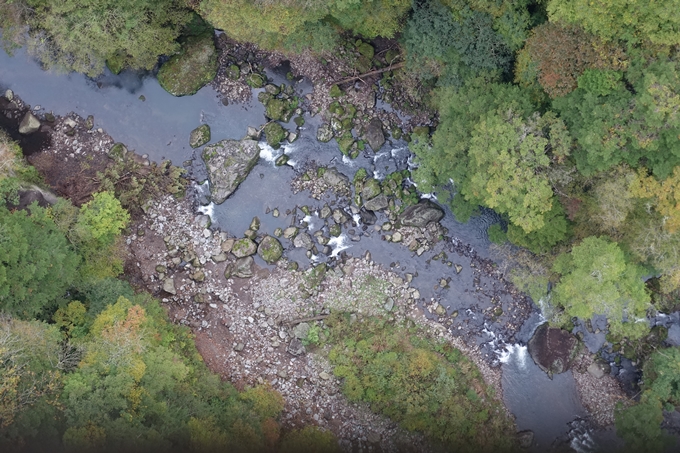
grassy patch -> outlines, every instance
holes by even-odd
[[[424,338],[416,330],[375,317],[354,319],[349,313],[336,313],[325,321],[330,328],[329,343],[331,347],[329,355],[336,376],[343,379],[343,392],[350,400],[369,403],[373,411],[386,415],[406,429],[423,433],[434,442],[452,451],[509,451],[515,449],[513,424],[493,395],[493,391],[486,386],[477,367],[458,350],[447,343],[440,343]]]

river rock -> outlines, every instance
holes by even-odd
[[[367,225],[374,225],[377,221],[377,216],[371,211],[369,211],[364,208],[362,208],[359,212],[359,217],[360,215],[361,222]]]
[[[163,283],[163,288],[162,286],[163,291],[167,292],[170,294],[175,295],[176,293],[175,285],[174,280],[173,278],[166,278]]]
[[[332,139],[334,135],[333,130],[332,130],[330,125],[325,123],[321,125],[320,125],[318,129],[317,130],[317,140],[324,143],[328,142]]]
[[[305,353],[305,348],[301,341],[297,338],[293,338],[288,347],[287,351],[291,354],[295,356],[297,356]]]
[[[33,133],[39,130],[41,124],[37,117],[34,116],[31,112],[27,112],[20,123],[19,128],[19,133],[24,135],[28,135]]]
[[[213,32],[197,36],[189,37],[182,46],[182,50],[161,66],[157,76],[159,83],[166,91],[175,96],[193,95],[202,87],[214,79],[218,68],[217,52],[213,40]]]
[[[335,209],[332,214],[332,217],[336,224],[342,224],[348,221],[349,219],[343,210],[339,209]]]
[[[371,178],[364,182],[363,186],[361,190],[361,195],[364,200],[370,200],[374,198],[380,194],[381,190],[380,184],[378,180]]]
[[[388,207],[389,205],[389,201],[386,195],[381,194],[364,203],[364,208],[370,211],[379,211]]]
[[[272,264],[278,261],[281,257],[283,253],[283,248],[281,244],[275,237],[269,236],[265,236],[260,243],[257,250],[258,255],[266,262],[269,264]]]
[[[402,225],[422,228],[431,222],[436,222],[442,219],[444,215],[444,212],[441,207],[429,200],[422,200],[417,204],[409,207],[404,211],[400,217],[400,221]]]
[[[516,437],[520,447],[523,449],[528,449],[532,446],[534,438],[534,432],[530,430],[525,430],[516,433]]]
[[[528,344],[528,350],[535,363],[552,378],[552,374],[559,374],[565,372],[570,368],[575,357],[578,351],[578,341],[576,337],[570,333],[561,329],[549,326],[547,322],[538,327]]]
[[[294,247],[299,248],[303,248],[307,250],[311,250],[314,244],[312,238],[307,232],[303,232],[296,235],[293,241]]]
[[[192,148],[197,148],[209,142],[211,138],[210,126],[208,124],[204,124],[191,131],[189,143]]]
[[[237,259],[234,263],[231,263],[226,267],[224,276],[228,279],[232,277],[249,278],[253,276],[253,269],[252,269],[254,262],[252,256],[248,256],[241,258]]]
[[[303,340],[307,337],[310,329],[310,325],[305,322],[304,322],[297,324],[293,329],[293,336],[298,339]]]
[[[349,178],[343,174],[338,171],[335,167],[330,167],[332,168],[327,168],[323,175],[323,180],[329,185],[333,187],[340,188],[349,188]]]
[[[231,250],[232,254],[238,258],[241,258],[255,254],[257,250],[257,246],[254,241],[248,238],[241,238],[235,242]]]
[[[212,201],[216,204],[221,204],[236,190],[239,185],[247,176],[259,159],[260,149],[256,140],[245,139],[241,141],[233,140],[223,140],[212,145],[206,146],[203,151],[202,156],[206,164],[210,181]]]
[[[297,235],[298,231],[298,227],[290,226],[292,227],[287,227],[283,232],[283,236],[284,238],[289,239],[293,238]]]
[[[275,163],[276,166],[282,166],[287,164],[289,160],[289,156],[285,154],[283,154],[276,158]]]
[[[599,363],[595,362],[592,363],[592,364],[588,366],[587,371],[590,374],[594,377],[598,379],[601,379],[606,374],[604,369],[603,368]]]
[[[385,142],[385,137],[383,132],[382,121],[378,118],[373,118],[368,124],[366,129],[365,138],[371,148],[374,152],[378,152]]]

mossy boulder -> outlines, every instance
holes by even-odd
[[[255,88],[262,88],[266,82],[264,77],[261,75],[256,73],[252,73],[247,77],[246,82],[250,87]]]
[[[212,201],[217,204],[224,202],[237,188],[247,176],[259,159],[260,149],[256,140],[245,139],[241,141],[233,140],[223,140],[212,145],[208,145],[203,149],[202,157],[206,164],[210,183]]]
[[[163,64],[158,73],[158,80],[161,86],[172,95],[179,96],[192,95],[205,85],[214,79],[218,68],[217,52],[213,40],[213,35],[210,33],[188,38],[186,42],[182,45],[182,49],[178,55],[173,56],[170,60]]]
[[[209,142],[211,138],[210,128],[208,124],[204,124],[192,130],[190,134],[190,138],[189,143],[192,148],[197,148]]]
[[[331,86],[329,93],[330,96],[334,98],[337,98],[345,94],[344,93],[340,88],[339,88],[337,84],[335,84]]]
[[[275,237],[269,236],[265,236],[260,243],[257,250],[258,255],[266,262],[269,264],[272,264],[278,261],[282,256],[283,252],[283,248],[280,242]]]
[[[234,80],[238,80],[240,77],[240,67],[235,64],[231,64],[226,70],[226,76],[230,79]]]
[[[258,248],[254,241],[249,238],[241,238],[235,242],[232,248],[231,253],[238,258],[254,255],[258,249]]]
[[[286,139],[287,135],[287,131],[278,123],[274,122],[269,122],[264,128],[264,132],[266,136],[266,140],[269,145],[274,148],[278,148],[280,146],[280,142]]]
[[[324,143],[328,142],[333,138],[334,134],[329,124],[323,123],[325,124],[320,125],[317,131],[317,140]]]
[[[341,137],[337,139],[337,142],[341,152],[345,155],[349,155],[349,153],[355,141],[353,136],[352,136],[351,132],[345,132]]]
[[[372,178],[365,181],[362,188],[361,193],[363,200],[370,200],[377,196],[381,193],[381,189],[379,181]]]
[[[272,120],[276,121],[280,121],[287,117],[289,108],[288,102],[282,99],[270,99],[266,104],[266,116]]]
[[[375,53],[375,51],[372,45],[368,43],[364,42],[360,40],[356,40],[355,46],[358,52],[363,56],[369,59],[372,59]]]

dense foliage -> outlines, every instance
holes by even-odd
[[[512,449],[511,426],[489,389],[485,385],[475,365],[449,344],[438,344],[422,338],[402,326],[394,326],[381,320],[368,318],[359,323],[351,323],[349,314],[339,314],[328,323],[332,325],[330,342],[333,346],[329,355],[335,375],[344,379],[343,391],[351,400],[367,402],[375,410],[388,416],[405,428],[422,432],[450,450],[461,451],[508,451]]]

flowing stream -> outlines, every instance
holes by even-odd
[[[534,363],[524,346],[542,318],[535,307],[527,321],[511,330],[505,327],[513,323],[513,299],[495,280],[475,268],[476,259],[489,257],[486,227],[499,219],[490,211],[461,225],[448,210],[442,223],[452,239],[418,256],[403,245],[385,241],[381,232],[360,223],[331,242],[333,250],[329,257],[316,255],[309,260],[300,249],[287,251],[287,256],[304,267],[335,257],[340,252],[359,257],[369,251],[373,260],[403,275],[413,274],[413,284],[420,292],[424,310],[431,301],[438,301],[454,319],[448,328],[480,345],[485,356],[503,368],[503,400],[515,416],[519,430],[533,430],[535,435],[532,451],[545,451],[560,437],[568,436],[585,412],[578,399],[571,371],[556,376],[551,380]],[[95,79],[78,74],[61,74],[45,71],[21,49],[12,58],[0,50],[0,93],[11,88],[30,106],[40,105],[42,111],[63,115],[73,111],[81,116],[94,115],[96,128],[103,128],[116,140],[154,160],[171,159],[176,166],[194,158],[195,175],[201,180],[201,163],[187,143],[190,131],[202,123],[211,125],[212,143],[227,138],[242,139],[248,126],[260,127],[265,122],[263,106],[255,99],[247,104],[223,105],[214,89],[206,86],[193,96],[177,98],[165,92],[152,74],[125,72],[117,76],[107,73]],[[323,225],[317,213],[325,203],[338,207],[336,198],[329,194],[322,200],[313,200],[308,192],[293,193],[290,184],[297,171],[312,161],[319,165],[334,166],[351,179],[358,168],[366,168],[377,177],[408,166],[410,155],[405,141],[389,140],[379,153],[365,152],[355,160],[343,159],[335,142],[321,143],[314,138],[320,119],[305,115],[306,122],[299,139],[278,151],[261,142],[261,160],[233,196],[221,205],[204,205],[200,209],[211,216],[218,227],[237,236],[242,235],[255,215],[261,219],[260,231],[270,234],[278,227],[283,228],[306,221],[311,232]],[[497,298],[504,314],[491,319],[486,313],[491,306],[490,295]],[[284,150],[290,157],[289,165],[276,167],[273,160]],[[280,84],[286,71],[269,70],[268,76]],[[294,86],[300,95],[309,91],[311,86],[304,82]],[[304,219],[296,207],[309,206],[313,214]],[[680,336],[677,318],[671,328],[676,337]],[[278,218],[265,213],[275,208],[282,212]],[[589,442],[583,441],[583,451],[594,451]],[[441,252],[447,253],[444,259],[432,259]],[[208,188],[196,182],[198,192]],[[386,219],[378,213],[378,225]],[[441,279],[448,279],[448,285],[440,285]],[[457,273],[452,263],[463,268]],[[268,267],[258,257],[259,266]]]

